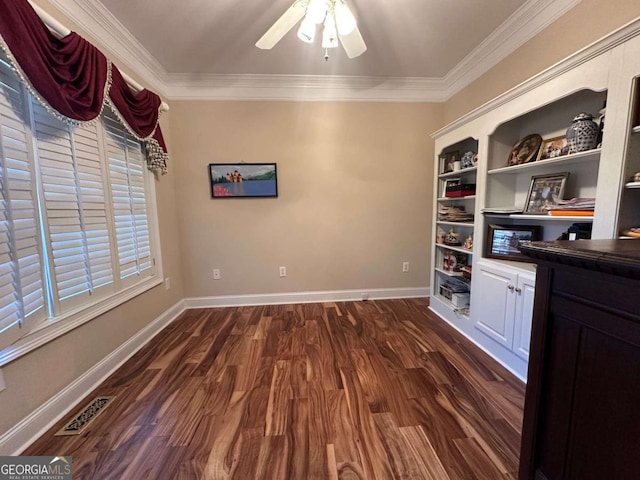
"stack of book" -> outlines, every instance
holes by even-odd
[[[438,212],[438,219],[441,221],[457,222],[472,221],[474,220],[474,216],[472,213],[466,212],[463,206],[450,206],[440,205]]]
[[[595,198],[573,198],[569,200],[559,200],[557,205],[548,206],[548,211],[549,215],[558,216],[582,216],[589,217],[594,215],[595,202]]]

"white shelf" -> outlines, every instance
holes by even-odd
[[[441,197],[437,198],[437,202],[442,202],[460,200],[471,200],[476,198],[476,195],[468,195],[470,196],[458,197]]]
[[[490,170],[488,171],[488,175],[501,174],[516,174],[526,170],[533,172],[545,170],[548,166],[552,165],[556,166],[563,165],[569,165],[583,163],[589,161],[595,161],[599,159],[601,151],[601,149],[595,149],[587,151],[555,158],[538,161],[520,165],[508,166]]]
[[[473,166],[475,167],[471,167],[452,172],[443,173],[438,175],[438,178],[443,179],[454,177],[466,174],[477,171],[477,166]]]
[[[625,188],[631,189],[635,189],[640,188],[640,182],[629,182],[625,184]]]
[[[436,246],[445,249],[447,249],[471,255],[473,254],[473,251],[459,246],[451,246],[444,244],[440,243],[436,243]]]
[[[435,272],[436,271],[446,276],[451,277],[462,277],[462,272],[453,272],[444,270],[440,268],[435,268]]]
[[[631,133],[640,133],[640,125],[633,127],[631,131],[633,132]]]
[[[472,222],[459,222],[441,221],[437,221],[437,224],[440,225],[460,226],[463,227],[474,227],[474,223]]]

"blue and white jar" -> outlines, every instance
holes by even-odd
[[[590,150],[596,147],[599,127],[597,123],[593,121],[592,115],[585,113],[580,113],[574,118],[571,126],[567,129],[566,136],[567,144],[569,148],[569,154]]]

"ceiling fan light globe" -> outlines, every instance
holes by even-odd
[[[301,23],[297,33],[299,39],[306,43],[313,43],[315,39],[316,29],[316,25],[312,22],[305,18]]]
[[[324,20],[327,13],[327,5],[325,0],[310,0],[308,5],[305,19],[307,19],[315,24],[321,24]]]
[[[355,18],[347,5],[341,0],[337,0],[335,6],[335,15],[338,33],[343,36],[351,33],[356,28],[357,24]]]

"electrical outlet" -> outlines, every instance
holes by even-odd
[[[402,267],[402,272],[409,272],[409,262],[403,262]]]
[[[287,276],[286,267],[284,266],[280,266],[279,269],[279,276],[281,277],[285,277]]]
[[[168,290],[171,288],[171,281],[170,277],[166,277],[165,280],[165,289]]]
[[[221,270],[216,268],[217,269],[213,269],[213,279],[216,280],[220,280],[221,278]]]

